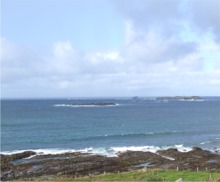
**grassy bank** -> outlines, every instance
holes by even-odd
[[[153,170],[146,172],[144,172],[140,170],[136,171],[135,171],[123,173],[119,173],[117,174],[113,173],[109,174],[86,177],[70,179],[71,178],[60,178],[52,181],[103,181],[153,181],[175,181],[180,178],[182,178],[184,182],[185,181],[207,181],[211,182],[216,181],[220,181],[220,173],[216,172],[199,172],[179,171],[170,171],[172,170],[167,171],[157,170]]]

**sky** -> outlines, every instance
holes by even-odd
[[[191,95],[208,96],[220,96],[220,0],[98,0],[1,0],[1,98],[36,98],[59,97],[105,97],[158,96]]]

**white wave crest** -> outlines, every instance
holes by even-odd
[[[105,105],[99,105],[93,104],[95,105],[89,104],[81,104],[83,105],[77,104],[55,104],[54,107],[71,107],[75,108],[82,107],[110,107],[119,106],[119,104],[117,103],[115,104],[107,105],[109,104]]]
[[[177,100],[174,101],[180,101],[183,102],[181,101],[186,102],[203,102],[205,100],[201,99],[181,99]]]
[[[26,150],[21,150],[7,151],[1,152],[1,154],[6,155],[10,155],[24,152],[29,151],[37,152],[35,153],[38,155],[42,155],[55,154],[53,155],[57,154],[61,154],[66,153],[76,152],[78,150],[70,149],[28,149]]]
[[[119,153],[122,153],[128,151],[139,151],[156,153],[157,150],[165,150],[169,148],[176,148],[180,151],[183,152],[187,152],[191,150],[191,147],[186,147],[182,145],[175,145],[171,146],[166,146],[162,147],[154,146],[136,146],[108,147],[104,148],[106,147],[93,148],[93,147],[77,150],[73,149],[39,149],[31,150],[33,149],[25,150],[21,150],[9,151],[1,152],[1,154],[8,155],[25,152],[26,151],[32,151],[36,152],[36,155],[58,154],[69,153],[75,152],[88,153],[92,155],[100,155],[110,157],[117,157]],[[35,155],[28,157],[30,158],[34,156],[36,156]]]
[[[202,145],[207,144],[212,142],[210,141],[206,141],[199,143]]]

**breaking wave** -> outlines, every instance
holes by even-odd
[[[117,103],[115,104],[105,104],[101,105],[97,104],[55,104],[54,107],[71,107],[75,108],[82,107],[110,107],[119,106],[119,104]]]
[[[115,157],[120,153],[122,153],[128,151],[135,151],[152,152],[154,153],[159,150],[165,150],[169,148],[176,148],[180,151],[183,152],[187,152],[191,150],[191,147],[187,147],[182,145],[175,145],[171,146],[166,146],[162,147],[154,146],[136,146],[108,147],[103,147],[95,148],[91,147],[83,149],[78,150],[72,149],[40,149],[32,150],[34,149],[27,150],[23,150],[9,151],[1,152],[1,154],[8,155],[19,153],[27,151],[33,151],[37,154],[30,157],[29,158],[33,157],[37,155],[57,154],[69,153],[74,152],[88,153],[92,155],[101,155],[111,157]]]

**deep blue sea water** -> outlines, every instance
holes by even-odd
[[[33,150],[47,152],[78,150],[89,151],[97,153],[113,153],[117,151],[130,150],[146,150],[153,151],[161,148],[176,147],[182,150],[188,150],[193,146],[197,146],[211,150],[220,150],[220,97],[204,97],[204,101],[168,101],[164,102],[158,101],[153,98],[143,98],[135,100],[131,98],[99,98],[93,99],[89,98],[75,99],[33,99],[19,100],[7,99],[1,100],[1,153],[12,152],[20,150]],[[81,106],[76,104],[94,103],[95,102],[108,102],[117,103],[117,106]]]

